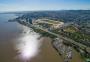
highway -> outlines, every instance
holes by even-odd
[[[89,49],[90,49],[90,48],[84,45],[73,40],[66,37],[61,36],[57,34],[47,30],[48,29],[44,29],[40,27],[39,27],[36,25],[31,24],[26,22],[24,22],[25,27],[26,26],[31,27],[29,28],[35,27],[33,28],[39,29],[43,31],[53,35],[57,37],[58,38],[65,40],[64,42],[69,42],[75,45],[79,46],[80,49],[86,49],[84,48]],[[22,24],[23,24],[23,23],[19,22]]]

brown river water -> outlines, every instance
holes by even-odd
[[[16,58],[17,52],[14,47],[14,42],[16,42],[15,39],[17,39],[21,33],[22,30],[20,28],[18,23],[14,22],[7,22],[9,18],[10,19],[15,17],[15,15],[11,14],[0,14],[0,62],[24,62]],[[63,60],[61,56],[60,57],[56,50],[52,47],[51,43],[51,39],[46,37],[44,37],[42,41],[42,44],[40,48],[40,51],[37,56],[36,56],[29,61],[27,62],[63,62]],[[79,54],[80,53],[78,53],[74,50],[73,49],[74,54],[72,55],[74,56],[71,62],[83,62]]]

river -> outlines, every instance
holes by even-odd
[[[17,58],[18,52],[17,54],[17,50],[15,50],[15,45],[17,45],[13,43],[18,42],[16,40],[20,37],[22,33],[22,29],[20,28],[23,26],[16,22],[8,22],[9,19],[12,19],[18,17],[13,14],[0,14],[0,62],[24,62],[20,60]],[[56,50],[52,47],[51,43],[51,39],[46,37],[43,37],[42,40],[40,48],[39,46],[39,50],[40,50],[36,56],[35,56],[29,61],[27,62],[63,62],[63,60],[61,56],[60,57]],[[73,56],[74,56],[71,62],[83,62],[79,54],[78,52],[77,54],[77,52],[73,50],[74,52]]]

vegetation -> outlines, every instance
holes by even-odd
[[[78,31],[78,28],[72,25],[65,27],[64,31],[67,32],[73,33]]]
[[[90,35],[85,34],[79,31],[78,28],[75,27],[71,25],[66,27],[62,29],[51,30],[53,31],[51,32],[53,32],[60,35],[70,38],[77,42],[81,43],[89,47],[90,47]]]
[[[46,32],[44,32],[44,31],[39,29],[33,28],[34,31],[41,34],[41,35],[45,37],[55,38],[57,37]]]

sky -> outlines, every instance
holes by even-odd
[[[36,11],[49,10],[82,10],[80,9],[86,10],[90,10],[90,0],[0,0],[0,12],[5,11]]]

